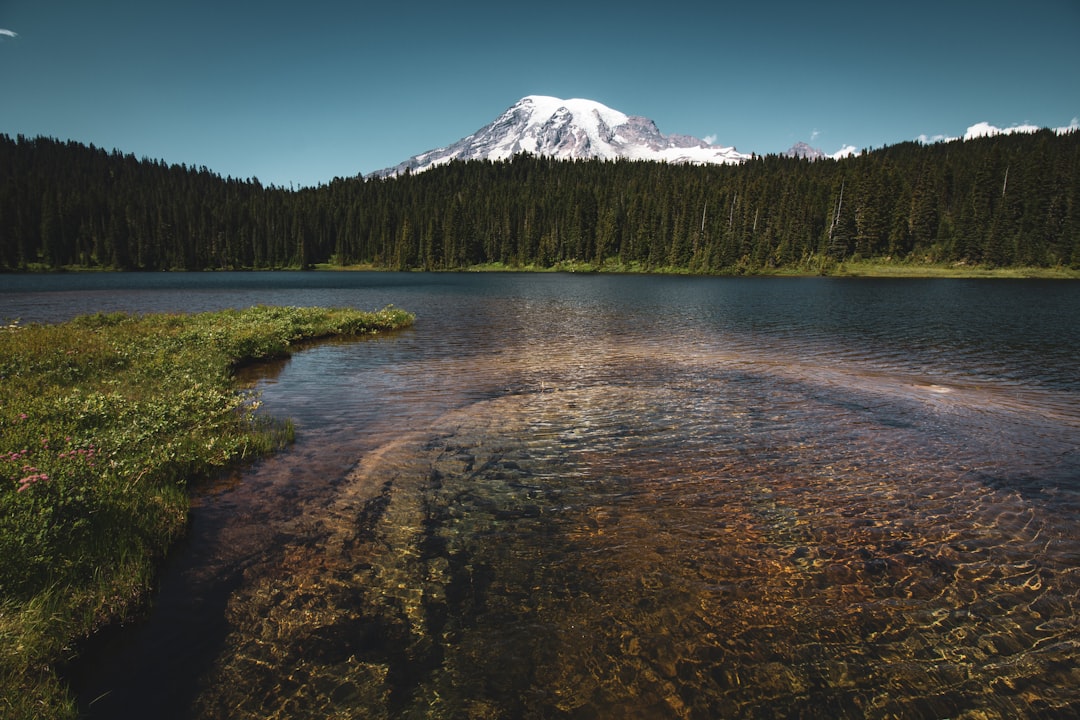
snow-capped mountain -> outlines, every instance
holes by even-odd
[[[393,176],[408,170],[419,172],[450,161],[479,159],[500,160],[522,153],[566,159],[624,159],[665,161],[674,163],[715,164],[739,163],[752,157],[733,148],[714,145],[690,136],[662,134],[653,121],[643,117],[627,115],[597,102],[585,99],[564,99],[533,95],[521,99],[490,124],[451,145],[417,155],[396,166],[372,173],[373,177]]]

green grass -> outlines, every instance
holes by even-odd
[[[801,263],[776,267],[761,267],[739,264],[714,274],[725,276],[766,276],[789,277],[822,276],[847,277],[969,278],[1015,278],[1080,279],[1080,268],[1023,266],[1003,267],[991,267],[961,263],[936,263],[882,259],[859,259],[840,262],[816,256]],[[649,266],[638,262],[624,263],[615,258],[610,258],[601,263],[573,260],[561,261],[551,266],[506,264],[499,262],[480,264],[448,272],[601,273],[676,275],[696,274],[691,268],[670,266]],[[382,269],[370,265],[342,266],[316,265],[317,270],[370,271]]]
[[[992,267],[963,264],[939,264],[908,262],[891,262],[880,260],[864,260],[839,263],[829,274],[837,276],[892,277],[990,278],[1007,278],[1080,279],[1080,268],[1058,267]]]
[[[253,307],[247,310],[187,315],[93,315],[57,325],[0,326],[0,550],[0,719],[75,717],[74,704],[54,672],[77,640],[142,608],[158,561],[187,527],[187,484],[281,447],[293,439],[291,423],[270,420],[255,412],[259,400],[237,387],[232,374],[238,365],[285,355],[300,341],[340,335],[359,335],[404,327],[414,321],[411,314],[391,307],[371,314],[347,309]]]

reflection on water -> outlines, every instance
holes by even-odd
[[[1021,294],[1044,286],[532,276],[468,279],[424,275],[370,289],[279,290],[288,304],[322,303],[339,290],[364,308],[393,302],[418,314],[416,328],[385,338],[312,347],[261,376],[264,409],[297,419],[298,445],[198,499],[190,543],[166,575],[157,611],[127,650],[127,665],[104,653],[99,676],[79,682],[91,717],[264,718],[1054,718],[1080,715],[1080,440],[1078,292],[1052,286],[1053,301]],[[179,682],[183,693],[156,700]]]

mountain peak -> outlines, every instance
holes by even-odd
[[[643,117],[629,115],[589,99],[564,99],[539,95],[528,95],[512,105],[490,124],[451,145],[419,154],[394,167],[371,173],[376,177],[390,177],[407,171],[418,172],[455,160],[503,160],[522,153],[565,159],[629,159],[701,164],[738,163],[750,158],[732,148],[713,145],[692,136],[662,134],[653,121]]]
[[[598,102],[586,99],[575,98],[566,100],[554,97],[537,95],[530,95],[521,99],[506,112],[510,113],[518,109],[526,109],[534,116],[539,118],[552,117],[559,115],[581,118],[594,118],[611,127],[626,123],[628,116],[621,112],[612,109]]]
[[[808,159],[811,160],[819,160],[828,157],[824,151],[813,147],[802,141],[798,141],[783,155],[787,157]]]

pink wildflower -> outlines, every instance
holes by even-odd
[[[29,488],[33,484],[40,481],[47,481],[50,477],[44,473],[38,473],[23,477],[20,481],[20,486],[17,490],[17,492],[22,492]]]

